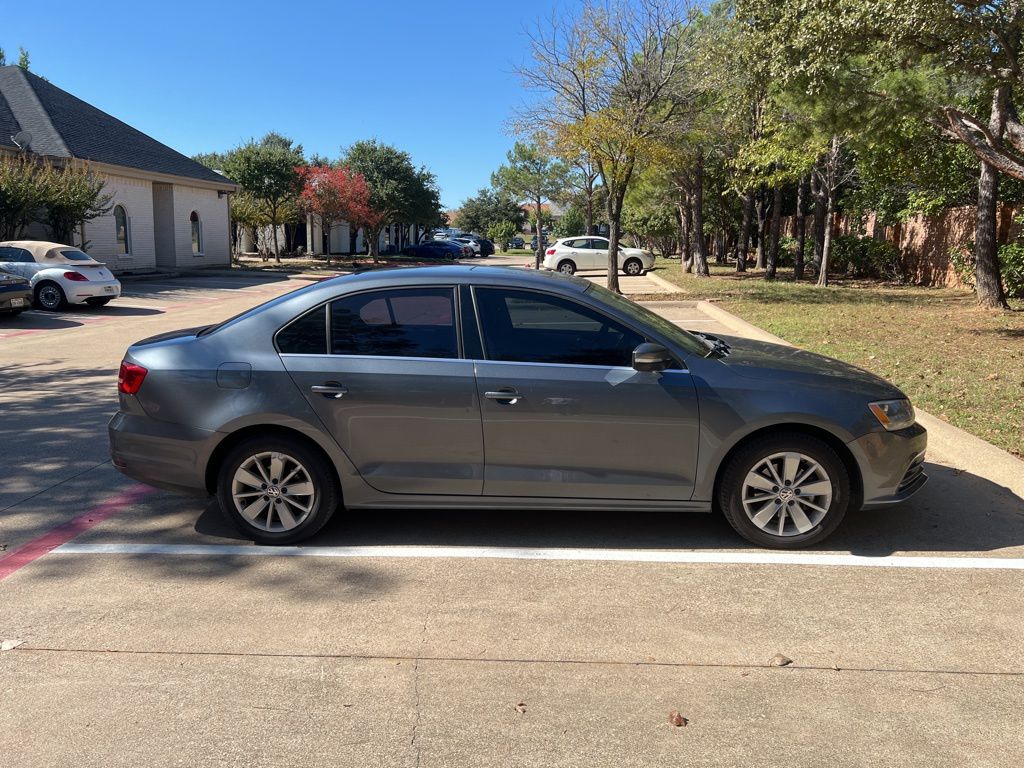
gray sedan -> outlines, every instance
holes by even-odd
[[[453,266],[379,271],[330,279],[271,301],[219,325],[164,334],[130,346],[119,374],[120,409],[109,425],[113,462],[123,473],[156,487],[216,495],[224,512],[246,535],[261,543],[293,543],[315,535],[338,509],[436,508],[721,511],[739,534],[758,545],[790,549],[815,544],[834,532],[849,509],[893,504],[921,488],[926,435],[906,397],[894,386],[858,368],[797,349],[689,332],[590,282],[555,274],[486,267]]]

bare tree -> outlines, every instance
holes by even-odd
[[[532,61],[518,70],[525,86],[543,96],[520,123],[532,132],[539,130],[552,137],[563,156],[588,155],[596,167],[606,192],[606,211],[609,224],[608,289],[618,291],[618,252],[623,201],[637,168],[650,158],[664,129],[688,101],[683,97],[685,52],[693,40],[684,33],[690,14],[687,0],[610,0],[605,3],[589,0],[580,9],[539,22],[530,36]]]

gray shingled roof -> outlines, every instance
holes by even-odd
[[[16,66],[0,67],[0,145],[12,147],[11,136],[21,129],[32,134],[31,151],[41,155],[62,158],[75,158],[181,177],[222,183],[230,187],[234,184],[224,177],[39,77]]]

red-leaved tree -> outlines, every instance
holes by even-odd
[[[302,179],[301,203],[304,210],[319,217],[326,237],[329,237],[330,225],[335,222],[344,220],[357,229],[361,227],[366,232],[378,232],[387,218],[386,214],[376,211],[370,204],[371,192],[363,175],[344,167],[311,166],[298,169]],[[326,250],[330,264],[329,243]]]

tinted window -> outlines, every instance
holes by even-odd
[[[94,259],[80,250],[74,249],[64,249],[59,251],[59,253],[62,257],[72,261],[91,261]]]
[[[481,288],[477,292],[477,304],[484,336],[484,347],[488,360],[612,366],[631,366],[632,352],[645,338],[597,311],[560,297],[527,291]]]
[[[326,307],[322,306],[298,318],[277,333],[277,346],[281,353],[300,354],[327,354],[326,325]]]
[[[588,241],[585,239],[574,239],[566,242],[565,245],[570,248],[586,248]]]
[[[589,249],[607,251],[610,243],[606,240],[600,239],[590,239],[588,247]]]
[[[336,300],[331,305],[331,346],[333,354],[443,358],[459,358],[452,288],[418,288],[371,292]]]

